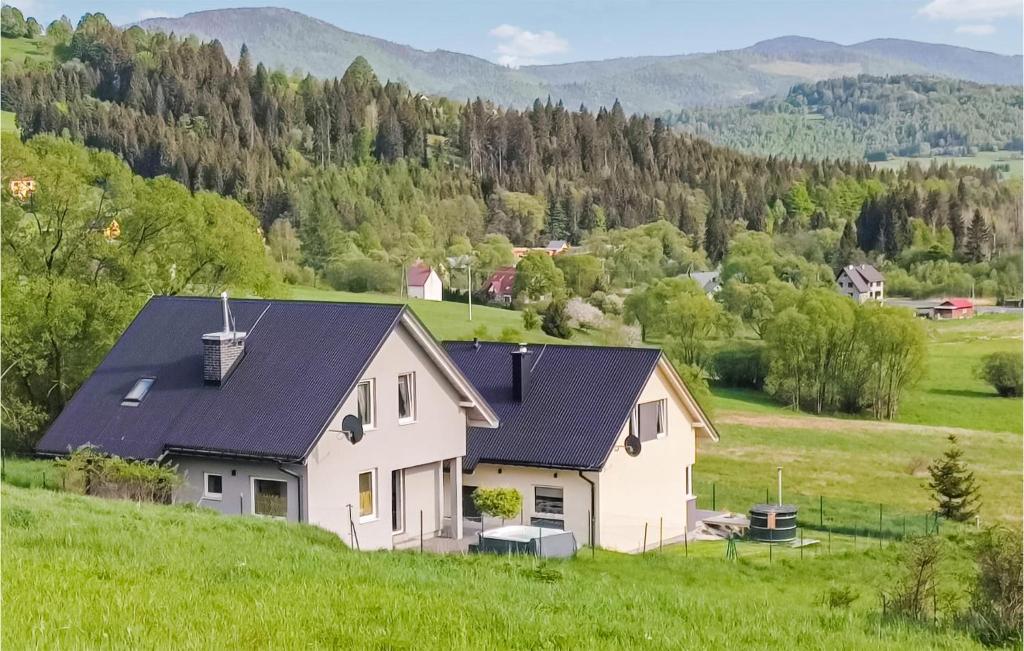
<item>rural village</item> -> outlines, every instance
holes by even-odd
[[[2,52],[2,446],[1,643],[10,648],[1020,648],[1024,623],[1024,356],[1021,57],[915,42],[842,46],[793,36],[664,62],[493,63],[453,52],[424,51],[361,35],[286,9],[220,9],[120,23],[99,12],[44,21],[4,4]],[[724,89],[738,69],[762,90],[740,103]],[[507,23],[490,34],[516,42]]]

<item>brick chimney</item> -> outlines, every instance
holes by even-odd
[[[531,370],[531,363],[532,351],[528,351],[526,343],[521,343],[516,350],[511,353],[512,361],[513,395],[514,399],[519,402],[523,402],[528,392]]]
[[[205,383],[220,385],[224,383],[237,365],[244,353],[244,346],[246,333],[234,330],[228,302],[228,294],[224,291],[221,295],[223,320],[222,331],[204,334],[202,338],[203,346],[203,378]]]

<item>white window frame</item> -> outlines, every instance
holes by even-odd
[[[217,473],[203,472],[203,499],[221,501],[223,498],[223,485],[224,477],[222,473]],[[209,490],[209,476],[217,476],[221,478],[221,493],[211,493]]]
[[[359,514],[359,523],[361,524],[375,521],[379,518],[378,489],[378,477],[376,468],[361,470],[357,474],[357,514],[361,505],[359,501],[360,496],[359,491],[359,478],[364,474],[370,473],[371,479],[371,502],[372,510],[370,514],[365,515]]]
[[[657,403],[659,407],[659,412],[658,419],[662,426],[661,431],[656,432],[656,436],[654,440],[659,440],[667,437],[668,421],[667,399],[663,398],[644,402],[638,402],[634,410],[633,418],[630,423],[631,427],[630,434],[635,433],[639,438],[640,434],[639,423],[640,406],[652,403]],[[635,421],[635,430],[634,427],[634,419]]]
[[[693,486],[693,464],[686,465],[685,474],[686,472],[685,480],[686,484],[685,488],[687,497],[692,498],[694,497]]]
[[[411,424],[416,422],[417,412],[416,385],[416,373],[412,371],[398,374],[398,382],[400,385],[402,377],[409,377],[409,399],[411,410],[411,416],[406,417],[402,417],[399,410],[399,416],[398,421],[399,425],[404,425]],[[396,407],[399,406],[396,400]]]
[[[364,384],[369,386],[369,399],[370,419],[370,423],[362,423],[364,431],[371,431],[377,429],[376,415],[377,415],[375,378],[369,378],[358,382],[356,390],[356,398],[357,402],[356,409],[358,413],[359,388]]]
[[[284,479],[256,476],[250,476],[250,508],[251,514],[255,516],[279,520],[287,520],[288,516],[288,482]],[[278,516],[256,513],[256,496],[255,483],[257,480],[262,481],[270,481],[284,484],[286,489],[285,496],[285,516]]]
[[[395,529],[392,521],[392,535],[398,535],[405,532],[406,511],[405,478],[405,469],[397,469],[392,471],[392,479],[391,483],[392,497],[392,504],[395,499],[394,493],[395,489],[394,474],[397,473],[399,477],[399,483],[398,487],[399,493],[399,528]]]

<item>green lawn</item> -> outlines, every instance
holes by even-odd
[[[1021,178],[1024,173],[1024,165],[1020,154],[1008,151],[998,151],[994,152],[980,152],[974,156],[959,157],[947,156],[917,157],[896,157],[889,160],[870,163],[873,167],[881,169],[899,169],[913,162],[924,168],[928,168],[934,161],[940,165],[944,163],[961,166],[969,166],[986,168],[995,165],[1009,165],[1009,173],[1003,172],[1003,178]]]
[[[802,560],[791,550],[776,548],[770,565],[765,547],[742,546],[738,562],[725,561],[722,543],[691,544],[689,557],[679,548],[637,557],[587,550],[571,561],[541,563],[531,559],[488,556],[445,557],[405,552],[362,553],[349,551],[336,536],[313,527],[252,518],[226,517],[192,508],[144,505],[4,485],[2,492],[3,577],[2,643],[5,648],[518,648],[683,648],[952,649],[979,648],[972,640],[952,631],[884,622],[878,618],[878,595],[893,567],[900,545],[808,551]],[[822,593],[834,586],[851,587],[858,597],[849,608],[833,610],[821,604]]]
[[[5,60],[14,60],[19,62],[27,60],[32,63],[51,59],[53,55],[52,50],[45,42],[44,38],[40,37],[33,39],[0,37],[0,59]]]
[[[308,300],[383,303],[407,303],[438,340],[467,340],[477,336],[484,340],[495,340],[505,338],[532,343],[582,343],[591,341],[586,332],[577,332],[572,340],[566,341],[549,336],[538,329],[527,332],[523,329],[522,312],[474,304],[472,310],[473,318],[470,322],[468,304],[443,301],[428,301],[420,299],[410,299],[397,296],[371,293],[355,293],[304,287],[291,287],[289,298]],[[509,337],[502,337],[507,330]]]
[[[18,134],[20,131],[16,121],[16,116],[13,112],[5,111],[0,111],[0,133],[11,133]]]

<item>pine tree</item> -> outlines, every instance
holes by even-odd
[[[954,252],[960,253],[965,247],[964,227],[961,213],[962,205],[955,196],[950,198],[949,202],[947,218],[949,227],[954,239]]]
[[[566,239],[568,234],[568,221],[564,210],[561,204],[558,200],[556,192],[552,192],[549,197],[547,212],[547,232],[550,239]]]
[[[836,256],[833,262],[833,266],[836,272],[851,263],[854,254],[857,248],[857,236],[852,220],[847,220],[837,248]]]
[[[716,263],[720,262],[726,255],[728,248],[728,244],[729,230],[724,218],[717,211],[709,215],[707,223],[704,245],[705,250],[711,262]]]
[[[937,513],[948,519],[961,522],[969,521],[977,512],[979,504],[977,487],[975,483],[974,473],[969,471],[962,460],[963,452],[958,443],[956,436],[951,434],[948,438],[950,445],[941,458],[935,460],[928,468],[931,479],[928,485],[938,506]]]
[[[975,209],[972,221],[968,230],[965,251],[968,258],[974,262],[979,262],[984,259],[989,237],[989,229],[981,213],[980,209]]]

